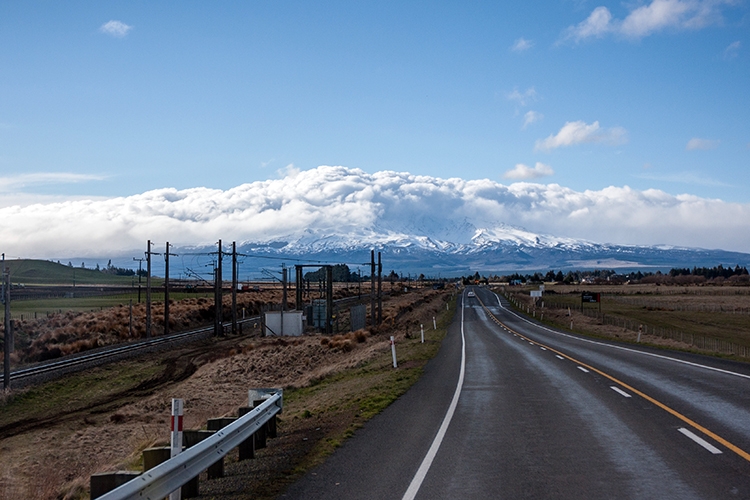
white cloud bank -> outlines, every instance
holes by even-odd
[[[179,245],[212,245],[216,240],[264,242],[303,236],[312,230],[320,234],[344,236],[352,240],[381,231],[414,233],[414,221],[429,220],[454,227],[467,220],[479,228],[494,228],[504,223],[527,228],[534,232],[606,243],[631,244],[662,244],[745,251],[750,247],[746,221],[750,219],[750,204],[731,203],[688,195],[674,196],[658,190],[637,191],[628,187],[610,187],[600,190],[579,192],[556,184],[516,183],[504,185],[491,180],[444,179],[387,171],[370,174],[357,169],[323,166],[280,179],[244,184],[228,190],[197,188],[183,190],[159,189],[136,195],[102,200],[83,200],[0,208],[0,250],[13,257],[57,258],[106,256],[144,248],[147,239]]]
[[[616,20],[607,7],[600,6],[594,9],[587,19],[574,26],[567,27],[559,42],[571,41],[578,42],[591,38],[600,38],[608,34],[612,34],[634,39],[640,39],[667,29],[678,30],[699,29],[709,25],[719,24],[723,21],[722,6],[735,4],[734,0],[653,0],[650,4],[634,7],[623,20]]]

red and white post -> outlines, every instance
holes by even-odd
[[[183,426],[183,399],[172,398],[172,405],[171,430],[171,457],[173,458],[182,452]],[[171,493],[168,500],[181,500],[181,488],[179,488]]]

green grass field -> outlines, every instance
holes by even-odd
[[[36,317],[41,317],[50,313],[69,312],[84,312],[100,310],[121,305],[128,305],[131,300],[134,305],[138,303],[138,294],[137,290],[131,293],[112,295],[75,298],[55,298],[35,300],[25,300],[11,301],[11,317],[18,319],[30,319]],[[214,297],[211,293],[202,292],[198,293],[170,292],[170,300],[181,300],[187,298]],[[152,292],[152,303],[163,302],[164,298],[163,292],[158,293]],[[141,292],[141,304],[146,302],[146,293],[144,288]],[[4,318],[4,311],[0,308],[0,318]]]
[[[115,285],[128,286],[134,281],[132,276],[119,276],[92,269],[70,266],[49,261],[29,259],[5,260],[5,266],[10,269],[12,283],[17,283],[41,285],[82,285],[86,284],[93,285]]]

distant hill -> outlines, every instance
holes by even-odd
[[[103,272],[99,270],[71,266],[44,260],[18,259],[18,260],[5,260],[5,266],[10,268],[12,282],[16,283],[40,285],[94,285],[130,285],[134,279],[130,276],[119,276]]]

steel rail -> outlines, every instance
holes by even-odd
[[[229,453],[233,449],[249,438],[262,426],[282,410],[283,402],[281,390],[253,410],[199,443],[187,449],[183,452],[113,490],[99,497],[100,500],[161,499],[176,490]]]

